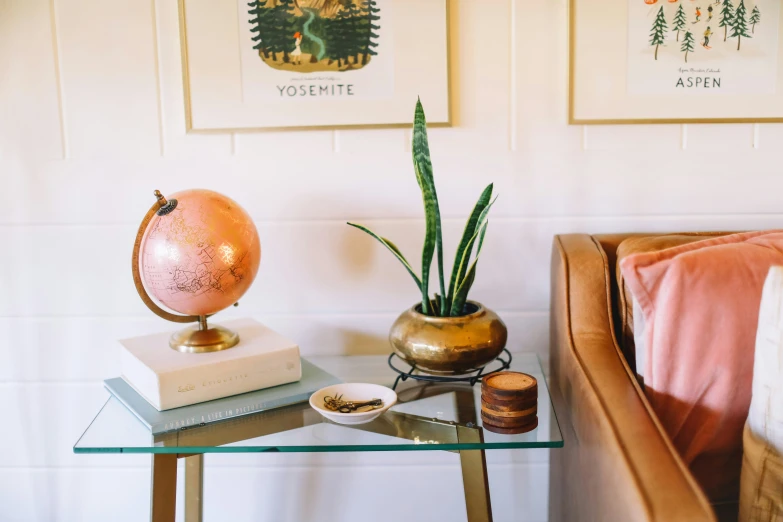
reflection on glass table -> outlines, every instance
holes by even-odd
[[[460,453],[469,522],[492,520],[484,451],[494,449],[557,448],[564,444],[539,361],[534,354],[515,354],[510,369],[533,375],[538,381],[538,427],[527,433],[512,435],[497,434],[483,429],[480,414],[480,385],[427,383],[408,380],[397,387],[399,402],[381,417],[367,424],[351,426],[338,425],[322,417],[306,403],[249,415],[207,425],[153,436],[147,428],[115,398],[111,396],[73,448],[76,453],[153,453],[152,520],[175,520],[176,458],[186,458],[186,521],[200,520],[203,476],[203,455],[210,453],[390,451],[444,450]],[[390,386],[397,375],[388,368],[386,356],[335,356],[307,358],[312,362],[345,382],[368,382]]]

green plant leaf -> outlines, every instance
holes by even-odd
[[[489,205],[493,189],[493,184],[489,184],[484,190],[480,196],[467,222],[461,239],[457,249],[451,275],[446,303],[448,310],[452,302],[458,281],[465,277],[465,273],[460,273],[460,269],[467,247],[477,228],[481,225],[480,218],[485,208]],[[468,258],[471,252],[467,252]],[[467,264],[465,264],[465,270],[467,270]]]
[[[440,309],[442,305],[441,301],[442,297],[438,294],[436,293],[432,302],[436,310]]]
[[[459,265],[458,270],[460,277],[456,282],[455,294],[449,309],[449,315],[453,316],[461,314],[462,306],[464,306],[464,302],[460,306],[457,295],[462,282],[465,278],[467,273],[470,255],[474,244],[479,236],[480,232],[478,229],[469,240]]]
[[[479,239],[479,251],[483,242],[487,215],[497,199],[497,196],[483,208],[478,215],[474,229],[473,235],[469,238],[465,246],[460,257],[455,257],[455,262],[454,271],[452,275],[453,283],[451,283],[450,292],[457,292],[460,284],[465,279],[469,266],[473,248],[477,238]],[[455,297],[452,295],[448,305],[449,315],[453,315],[455,310],[453,306]]]
[[[491,208],[497,200],[499,196],[496,196],[484,209],[481,213],[478,221],[477,228],[479,228],[483,225],[487,218],[488,214],[491,209]]]
[[[422,282],[416,274],[407,260],[396,245],[389,240],[378,235],[369,229],[361,225],[348,222],[347,224],[364,232],[373,237],[377,240],[393,253],[397,258],[405,267],[414,280],[420,292],[422,289]]]
[[[451,312],[451,316],[456,317],[463,315],[464,308],[467,301],[467,296],[475,279],[476,266],[474,262],[471,266],[467,273],[465,278],[462,282],[457,290]]]
[[[485,236],[488,221],[485,221],[480,233],[478,243],[476,256],[476,260],[474,260],[474,265],[477,260],[482,248]]]
[[[436,239],[437,233],[437,202],[432,193],[430,185],[423,179],[423,175],[417,162],[414,159],[414,168],[422,193],[425,210],[425,220],[426,226],[424,243],[422,253],[422,274],[421,281],[422,303],[422,312],[426,315],[440,315],[437,310],[431,310],[430,302],[428,294],[429,281],[429,277],[432,261],[437,243]]]
[[[476,268],[480,255],[486,230],[488,225],[488,221],[483,223],[480,230],[477,234],[479,241],[475,258],[469,269],[457,288],[451,308],[450,316],[458,316],[462,314],[470,290],[475,279]],[[476,236],[473,237],[474,242]]]
[[[479,221],[477,227],[480,229],[478,248],[476,256],[478,257],[482,247],[485,235],[486,229],[487,217],[489,212],[491,208],[497,200],[498,196],[496,196],[488,206],[484,209],[479,217]]]
[[[435,248],[437,249],[437,263],[440,293],[443,296],[447,295],[444,282],[442,232],[440,211],[435,187],[426,126],[426,119],[423,107],[419,98],[415,108],[412,144],[412,151],[417,180],[422,191],[425,207],[425,212],[427,223],[427,235],[423,255],[423,263],[427,264],[426,271],[422,267],[422,281],[424,286],[428,285],[428,276],[433,255],[426,257],[430,232],[434,235]],[[445,300],[441,300],[441,310],[433,315],[445,316],[447,312],[445,305]],[[423,302],[428,300],[425,295]]]

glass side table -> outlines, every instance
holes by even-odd
[[[539,361],[534,354],[515,354],[510,369],[534,375],[538,381],[538,427],[528,433],[502,436],[483,429],[480,414],[480,384],[431,384],[409,380],[397,386],[399,403],[368,425],[342,426],[324,419],[306,403],[240,417],[199,427],[153,436],[145,426],[115,398],[110,397],[74,446],[74,453],[146,453],[152,455],[151,521],[156,522],[173,522],[175,518],[177,469],[177,458],[185,458],[185,521],[200,522],[202,518],[203,476],[204,454],[212,453],[387,451],[445,450],[460,454],[468,522],[487,522],[492,520],[485,451],[495,449],[558,448],[563,446],[563,440]],[[346,382],[369,382],[391,386],[397,375],[387,367],[387,356],[334,356],[330,357],[307,357],[310,361]]]

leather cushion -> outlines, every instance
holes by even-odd
[[[755,435],[747,424],[743,433],[743,458],[741,480],[739,522],[783,522],[783,456],[776,451],[769,442]]]
[[[778,266],[770,269],[763,288],[756,339],[751,405],[743,436],[744,450],[740,491],[740,522],[758,522],[783,521],[783,363],[783,315],[781,311],[783,304],[783,267]]]

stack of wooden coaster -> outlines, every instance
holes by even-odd
[[[527,374],[516,372],[505,371],[489,375],[482,379],[481,416],[485,429],[498,433],[509,434],[515,434],[527,432],[537,427],[538,422],[537,415],[537,379]]]

